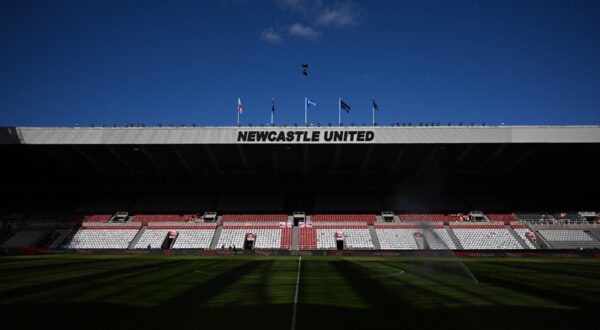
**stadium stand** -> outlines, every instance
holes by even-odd
[[[556,219],[552,216],[545,213],[515,213],[515,214],[520,221],[532,224],[541,224],[554,223]]]
[[[598,229],[592,229],[588,232],[597,240],[600,241],[600,228]]]
[[[143,233],[133,248],[138,249],[143,249],[148,248],[157,249],[161,248],[166,237],[169,232],[173,231],[177,233],[177,236],[171,248],[174,249],[209,249],[214,233],[214,227],[201,227],[197,226],[193,227],[188,226],[156,227],[149,226]]]
[[[251,233],[256,235],[254,249],[278,249],[283,248],[283,245],[289,245],[291,246],[291,239],[289,244],[287,242],[283,243],[282,236],[283,229],[277,226],[224,226],[222,230],[217,244],[217,248],[226,247],[224,248],[234,247],[239,249],[243,248],[245,239],[247,234]]]
[[[54,231],[53,235],[50,240],[50,242],[47,247],[51,249],[55,249],[60,247],[63,241],[71,234],[72,230],[73,229],[59,229]]]
[[[585,248],[589,249],[593,248],[597,249],[600,248],[600,242],[589,234],[582,230],[568,229],[540,229],[538,231],[551,246],[552,248],[559,249],[574,249]]]
[[[317,214],[311,216],[311,221],[314,223],[322,222],[337,223],[343,222],[346,223],[364,223],[369,225],[373,225],[377,219],[375,214]]]
[[[503,225],[450,225],[453,231],[463,247],[466,249],[478,250],[479,249],[500,250],[523,249],[519,242],[514,238],[507,228]]]
[[[284,214],[224,214],[222,217],[222,221],[224,224],[233,222],[244,223],[251,223],[258,222],[256,223],[269,222],[288,222],[288,216]]]
[[[380,243],[381,249],[386,250],[414,250],[419,249],[414,238],[414,232],[417,232],[419,230],[414,230],[395,227],[397,228],[377,228],[376,230],[378,238]]]
[[[174,229],[177,231],[178,235],[172,247],[174,249],[209,249],[214,233],[214,228],[207,227],[202,229]]]
[[[427,214],[420,213],[418,214],[398,214],[399,220],[402,222],[444,222],[459,221],[463,221],[464,215],[460,214]]]
[[[81,220],[83,222],[92,222],[107,223],[112,219],[113,215],[114,214],[87,214],[89,215],[84,215]]]
[[[54,218],[41,215],[26,217],[32,221],[12,220],[3,224],[4,234],[0,243],[1,248],[20,248],[25,247],[83,249],[144,249],[148,248],[195,249],[216,249],[232,247],[243,249],[247,233],[256,234],[253,249],[292,249],[292,241],[299,250],[316,249],[328,250],[340,248],[336,234],[341,234],[344,249],[357,250],[418,250],[422,249],[439,250],[501,250],[524,249],[600,249],[600,226],[593,224],[579,213],[544,213],[540,212],[520,213],[486,213],[487,220],[474,219],[470,216],[480,212],[467,213],[412,213],[396,214],[393,222],[386,222],[374,214],[320,214],[308,215],[294,228],[289,216],[282,213],[256,214],[223,214],[218,222],[204,223],[199,213],[140,213],[129,217],[122,224],[112,220],[116,212],[89,213],[82,215],[75,214],[67,221],[59,222]],[[177,234],[168,247],[163,247],[168,231],[175,231]],[[292,235],[296,229],[297,236]]]
[[[97,227],[81,227],[64,247],[70,249],[126,249],[129,245],[139,230],[139,227],[133,226],[99,226]]]
[[[38,229],[32,228],[34,229],[24,229],[20,230],[15,233],[5,241],[3,243],[0,247],[9,248],[25,247],[29,247],[36,243],[40,239],[48,232],[46,230]]]
[[[299,249],[304,250],[309,250],[317,248],[316,229],[311,226],[300,226],[299,231],[299,239],[298,246],[299,244]]]
[[[132,221],[135,222],[141,222],[144,226],[151,222],[188,222],[192,221],[195,215],[191,214],[138,214],[134,215]]]
[[[532,231],[524,225],[513,225],[512,227],[519,237],[522,238],[525,243],[529,248],[530,249],[536,249],[536,246],[527,238],[526,234]]]
[[[367,226],[316,226],[316,241],[317,249],[336,249],[336,242],[335,233],[342,233],[344,237],[346,249],[374,249],[374,248],[371,236]]]
[[[486,213],[487,218],[491,221],[494,222],[502,222],[506,224],[510,224],[510,222],[514,222],[518,220],[517,216],[511,213]]]
[[[445,228],[441,225],[431,226],[390,226],[382,225],[376,227],[377,235],[382,249],[387,250],[391,250],[418,249],[414,236],[417,232],[423,234],[429,248],[433,250],[439,250],[456,249],[455,245]]]

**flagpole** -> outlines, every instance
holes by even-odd
[[[240,113],[239,104],[238,102],[237,111],[237,126],[240,126]],[[238,100],[239,102],[239,97]]]
[[[373,98],[372,105],[372,125],[375,126],[375,113],[374,100]]]
[[[341,97],[339,97],[338,100],[338,118],[339,116],[338,126],[341,126]]]
[[[307,123],[307,97],[305,97],[305,126]]]

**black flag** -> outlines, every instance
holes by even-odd
[[[274,98],[272,98],[272,108],[271,110],[274,114],[275,110],[275,107]]]
[[[379,108],[374,98],[372,101],[372,106],[375,111],[379,111]]]
[[[340,107],[341,109],[346,111],[348,114],[351,108],[349,105],[342,100],[340,100]]]

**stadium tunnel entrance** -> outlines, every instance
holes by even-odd
[[[174,231],[169,231],[166,235],[161,246],[161,249],[171,249],[178,235],[178,232]]]
[[[342,233],[338,232],[336,233],[335,234],[336,246],[336,250],[342,250],[346,249],[346,244],[345,235]]]
[[[243,246],[244,250],[253,250],[255,247],[255,243],[256,235],[253,233],[247,233],[245,237],[244,244]]]

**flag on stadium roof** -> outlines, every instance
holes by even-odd
[[[342,100],[340,98],[340,109],[341,109],[347,112],[348,114],[351,108],[349,105]]]
[[[379,111],[379,109],[378,105],[375,100],[376,99],[372,99],[372,107],[375,111]]]
[[[239,98],[238,96],[238,102],[237,109],[238,113],[240,113],[241,114],[243,110],[243,106],[241,100],[240,96]]]
[[[272,98],[271,116],[271,126],[273,126],[274,122],[274,117],[275,107],[274,98]]]
[[[312,106],[316,107],[318,104],[317,102],[310,99],[307,99],[307,104],[308,106]]]

